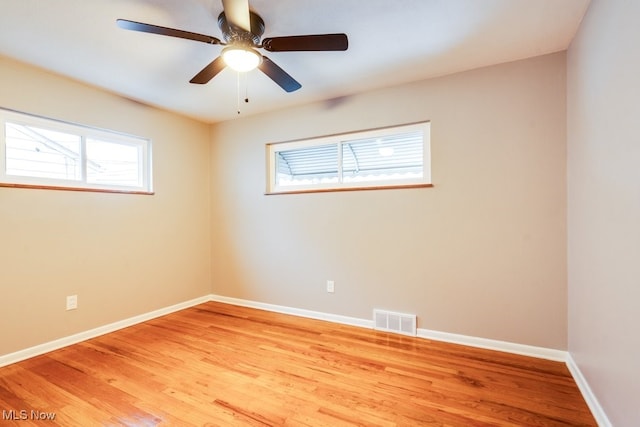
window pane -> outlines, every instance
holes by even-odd
[[[94,184],[101,184],[123,186],[131,186],[138,187],[143,185],[142,180],[142,168],[141,164],[142,156],[140,147],[132,144],[110,142],[93,139],[87,139],[86,143],[87,159],[87,182]]]
[[[267,194],[293,192],[336,191],[345,190],[390,188],[431,187],[430,158],[430,121],[423,122],[319,137],[295,141],[267,144],[267,151],[269,162],[267,170]]]
[[[68,180],[81,180],[81,140],[79,136],[36,127],[7,122],[5,126],[6,140],[6,175],[21,176]]]
[[[330,183],[337,183],[339,178],[338,171],[338,144],[331,144],[280,151],[275,152],[276,164],[276,185],[283,187],[290,186],[299,186]]]
[[[423,177],[423,131],[414,131],[405,133],[385,136],[378,138],[368,138],[356,140],[344,141],[342,145],[343,171],[343,182],[347,183],[373,181],[380,181],[418,179]]]
[[[152,188],[151,165],[151,141],[139,137],[41,117],[0,108],[0,186],[48,187],[55,189],[82,189],[100,191],[139,192],[150,192]]]

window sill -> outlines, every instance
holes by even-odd
[[[281,191],[265,192],[265,195],[283,195],[294,194],[317,193],[337,192],[354,191],[384,190],[426,188],[431,188],[435,186],[432,184],[405,184],[403,185],[388,185],[382,186],[360,187],[325,188],[319,189],[310,189],[287,191]]]
[[[32,189],[66,191],[86,192],[109,193],[125,194],[146,195],[153,195],[156,193],[152,192],[135,190],[124,190],[106,189],[96,188],[74,187],[58,186],[42,185],[28,184],[6,183],[0,183],[0,187],[15,188],[25,188]]]

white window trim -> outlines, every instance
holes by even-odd
[[[153,194],[152,177],[152,145],[150,139],[113,131],[96,128],[44,117],[9,109],[0,108],[0,187],[12,187],[87,191],[144,194]],[[6,157],[5,128],[7,122],[30,126],[36,126],[46,129],[63,132],[79,136],[81,140],[81,180],[69,180],[37,177],[6,175]],[[124,186],[109,184],[95,184],[87,181],[86,139],[94,139],[137,147],[141,150],[141,168],[139,172],[142,184],[141,186]]]
[[[266,158],[267,182],[266,195],[357,190],[389,189],[423,187],[432,187],[431,176],[430,129],[430,121],[414,123],[395,126],[304,139],[266,144]],[[423,177],[418,179],[369,181],[346,183],[342,182],[334,183],[322,183],[310,185],[300,185],[283,187],[277,185],[276,181],[277,170],[276,153],[281,151],[316,146],[340,144],[359,139],[383,137],[417,130],[423,130]],[[339,169],[343,168],[341,162],[342,150],[338,149],[338,156]]]

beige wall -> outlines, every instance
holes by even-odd
[[[580,29],[569,50],[568,57],[568,216],[569,350],[613,424],[617,426],[640,426],[640,407],[637,400],[640,395],[640,183],[640,51],[637,46],[640,39],[640,2],[620,0],[593,0]]]
[[[210,293],[367,319],[375,307],[417,314],[422,328],[560,349],[566,348],[565,110],[565,54],[559,53],[292,109],[209,126],[148,107],[6,59],[0,59],[0,106],[149,137],[154,141],[155,196],[140,196],[0,188],[0,259],[3,265],[0,290],[5,307],[0,313],[2,328],[0,355]],[[433,188],[297,195],[265,196],[264,143],[417,121],[432,120]],[[79,294],[80,309],[68,313],[64,309],[65,295]],[[336,280],[336,293],[325,293],[325,280]]]
[[[209,221],[209,126],[135,103],[7,59],[0,57],[0,106],[151,138],[154,150],[155,195],[151,196],[0,188],[0,355],[8,353],[208,294],[210,290]],[[65,312],[65,296],[76,293],[79,298],[79,309]]]
[[[417,314],[422,328],[566,350],[567,321],[565,176],[566,172],[565,53],[554,54],[263,115],[243,118],[214,126],[211,159],[213,292],[221,295],[360,318],[371,319],[373,307]],[[265,196],[265,143],[420,121],[432,120],[433,188],[292,195]],[[325,280],[335,280],[335,294],[325,293]]]

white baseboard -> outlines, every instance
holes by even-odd
[[[488,339],[429,330],[418,327],[417,337],[487,349],[557,361],[566,362],[567,351],[557,350]],[[251,308],[256,308],[274,312],[328,321],[343,324],[373,329],[374,324],[373,320],[369,320],[326,313],[288,307],[216,295],[211,295],[211,301],[214,301]]]
[[[360,327],[373,329],[374,321],[365,319],[307,310],[211,294],[205,296],[116,322],[83,332],[8,354],[0,356],[0,367],[11,364],[93,338],[203,303],[211,301],[252,308]],[[574,360],[567,351],[551,349],[476,337],[429,330],[418,327],[417,336],[422,338],[505,352],[556,361],[565,362],[599,426],[604,427],[612,426],[606,415]]]
[[[296,316],[328,321],[330,322],[355,326],[373,329],[373,320],[369,320],[327,313],[270,304],[211,294],[209,300],[234,305],[265,310],[284,314],[288,314]]]
[[[168,314],[203,303],[207,302],[212,299],[208,295],[177,304],[123,320],[69,336],[45,343],[12,353],[0,356],[0,367],[5,366],[49,352],[74,344],[131,326]]]
[[[546,348],[490,339],[476,337],[430,330],[421,328],[418,328],[418,337],[473,347],[486,349],[521,355],[550,360],[555,361],[565,362],[568,354],[566,351]]]
[[[604,410],[595,396],[588,383],[572,356],[568,353],[566,361],[567,366],[573,377],[596,421],[600,427],[612,427],[612,423],[609,420]]]
[[[12,353],[0,356],[0,367],[4,366],[102,335],[209,301],[213,301],[240,306],[265,310],[275,312],[371,329],[375,326],[373,320],[364,319],[284,306],[265,303],[211,294],[205,296],[116,322]],[[579,372],[574,362],[568,357],[568,353],[564,351],[475,337],[429,330],[418,327],[417,337],[428,339],[517,354],[557,361],[568,362],[570,359],[574,366],[569,365],[570,370]]]

